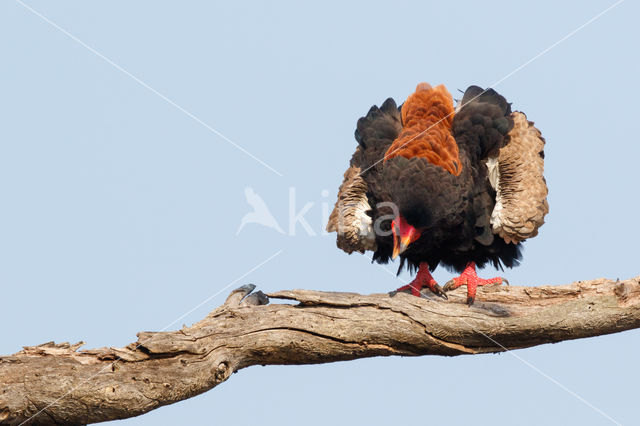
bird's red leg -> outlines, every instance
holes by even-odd
[[[474,302],[478,286],[482,286],[492,284],[499,284],[504,283],[508,284],[507,280],[501,277],[486,279],[479,278],[477,275],[475,262],[470,262],[459,277],[454,278],[445,284],[443,291],[446,292],[457,288],[463,285],[467,285],[467,304],[472,305]]]
[[[410,283],[397,289],[393,294],[397,292],[410,292],[413,296],[422,297],[420,292],[422,288],[429,288],[434,293],[445,298],[446,296],[431,274],[427,263],[425,262],[420,263],[418,271],[414,280]]]

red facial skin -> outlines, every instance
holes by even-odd
[[[392,231],[394,239],[394,246],[392,258],[394,258],[406,250],[409,245],[420,238],[421,232],[411,225],[399,214],[392,222]]]
[[[407,249],[409,245],[417,240],[421,237],[421,232],[411,225],[399,214],[392,222],[392,231],[394,238],[394,246],[392,258],[395,258]],[[435,294],[445,298],[447,298],[440,287],[431,275],[428,264],[422,261],[419,265],[419,269],[415,278],[411,283],[396,290],[398,292],[409,291],[413,296],[421,297],[421,289],[427,287]]]
[[[460,276],[449,281],[442,290],[430,274],[428,264],[425,262],[420,263],[418,272],[416,277],[411,283],[396,290],[398,292],[409,291],[412,295],[420,297],[421,295],[420,290],[426,287],[436,294],[446,298],[445,292],[455,289],[463,285],[467,285],[467,305],[473,305],[477,291],[477,287],[492,284],[509,283],[506,279],[499,277],[487,279],[482,279],[477,276],[475,262],[469,262]],[[392,222],[392,231],[394,239],[394,245],[392,258],[394,259],[408,248],[409,245],[420,238],[421,232],[411,225],[399,214]]]

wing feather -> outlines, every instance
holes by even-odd
[[[491,158],[487,161],[490,181],[496,192],[496,203],[491,216],[492,231],[508,242],[517,243],[537,235],[549,210],[547,199],[548,191],[546,182],[543,176],[544,168],[544,149],[545,141],[540,132],[524,113],[515,111],[511,115],[514,125],[508,135],[509,139],[506,145],[500,149],[497,158]]]
[[[375,235],[373,231],[372,219],[367,212],[371,210],[367,195],[368,187],[361,174],[361,168],[355,165],[351,165],[344,174],[343,182],[339,188],[337,201],[328,221],[327,232],[337,232],[337,246],[349,254],[355,251],[362,253],[366,250],[376,251]]]
[[[400,112],[394,100],[389,98],[380,107],[374,106],[370,109],[366,116],[359,119],[355,134],[358,145],[339,189],[337,201],[328,221],[327,232],[337,232],[337,246],[348,253],[357,252],[363,253],[367,250],[375,251],[379,249],[372,222],[378,213],[377,207],[383,189],[380,181],[384,155],[387,150],[402,128]]]

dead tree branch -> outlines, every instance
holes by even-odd
[[[640,277],[625,281],[593,280],[558,286],[528,287],[488,287],[480,290],[474,307],[466,306],[464,288],[451,293],[448,301],[433,297],[418,298],[404,294],[391,297],[386,294],[365,295],[301,290],[282,291],[268,295],[273,299],[290,299],[298,304],[268,304],[269,299],[260,292],[250,294],[254,286],[245,286],[233,292],[223,305],[192,326],[170,332],[140,332],[137,341],[123,348],[78,350],[82,343],[74,345],[49,343],[27,348],[11,356],[0,357],[0,424],[83,424],[131,417],[200,394],[227,380],[233,372],[252,365],[325,363],[374,356],[458,355],[497,352],[572,339],[602,335],[640,327]]]

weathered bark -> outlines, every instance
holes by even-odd
[[[497,352],[559,341],[607,334],[640,327],[640,277],[626,281],[614,282],[602,279],[561,286],[527,287],[488,287],[480,290],[474,307],[466,306],[464,288],[451,292],[448,302],[433,296],[420,299],[403,293],[392,297],[386,294],[366,295],[296,290],[273,293],[270,298],[295,300],[298,304],[268,304],[268,299],[260,292],[245,297],[254,287],[245,286],[232,293],[224,304],[198,323],[174,332],[141,332],[137,341],[124,348],[107,348],[79,351],[79,345],[46,343],[0,359],[0,424],[17,424],[29,420],[28,424],[82,424],[131,417],[202,393],[225,381],[233,372],[252,365],[324,363],[366,357],[396,355],[455,355]]]

